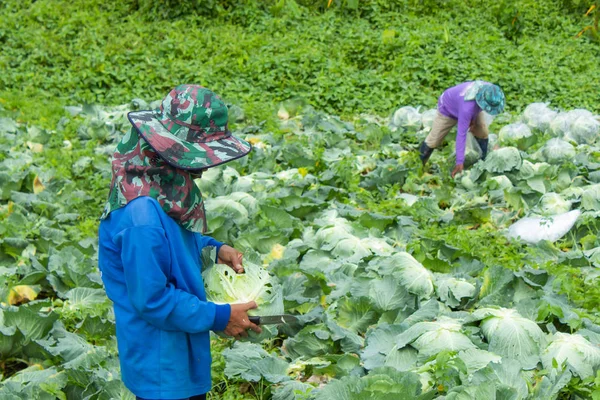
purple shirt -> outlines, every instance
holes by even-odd
[[[477,104],[475,100],[465,101],[464,96],[467,90],[473,82],[466,82],[447,89],[440,97],[438,101],[438,110],[442,115],[458,120],[456,143],[456,165],[464,163],[467,132],[469,129],[471,122],[475,120],[481,109]]]

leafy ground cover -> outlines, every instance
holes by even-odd
[[[118,105],[137,97],[148,99],[160,98],[179,82],[192,82],[206,85],[244,108],[250,117],[260,120],[273,116],[273,107],[280,101],[295,97],[306,98],[316,109],[348,117],[364,112],[386,114],[402,104],[433,106],[441,91],[457,82],[478,78],[498,83],[506,90],[509,108],[515,112],[536,101],[547,101],[558,107],[583,107],[597,112],[600,83],[598,79],[600,48],[585,38],[575,39],[576,34],[589,22],[583,15],[588,7],[582,2],[564,8],[575,1],[502,1],[489,5],[477,0],[430,0],[360,1],[360,10],[352,10],[337,1],[327,8],[327,1],[315,2],[316,8],[301,7],[289,0],[259,2],[249,1],[218,1],[196,2],[214,6],[185,17],[176,11],[188,2],[167,1],[160,3],[132,0],[117,2],[88,1],[6,0],[0,6],[0,96],[6,108],[18,111],[24,121],[39,121],[43,126],[52,128],[62,114],[62,107],[80,103]],[[513,28],[513,22],[519,22],[516,40],[506,31]]]

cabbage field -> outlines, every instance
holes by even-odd
[[[342,119],[322,112],[300,101],[283,101],[273,123],[262,125],[247,120],[242,107],[229,107],[236,134],[253,143],[253,152],[242,160],[209,170],[197,182],[205,197],[210,235],[245,252],[246,275],[234,277],[217,265],[207,265],[203,273],[209,298],[221,302],[257,300],[257,315],[288,313],[299,316],[299,324],[266,327],[261,335],[237,342],[213,336],[213,399],[336,400],[373,399],[600,399],[600,288],[600,123],[597,115],[585,110],[556,110],[544,103],[529,104],[522,114],[500,114],[491,124],[491,151],[483,161],[475,142],[470,142],[467,157],[470,167],[453,181],[453,134],[423,170],[416,149],[431,127],[433,111],[404,106],[387,118],[364,114]],[[119,379],[113,313],[97,269],[97,222],[110,178],[110,158],[116,143],[129,128],[126,112],[155,106],[138,99],[119,107],[71,106],[54,131],[6,118],[0,119],[0,365],[2,373],[0,399],[134,399]]]
[[[255,147],[247,158],[207,171],[198,183],[205,197],[210,234],[244,252],[245,275],[233,275],[226,266],[212,264],[213,254],[202,254],[207,295],[215,302],[258,301],[257,315],[288,313],[299,317],[296,325],[265,326],[262,334],[239,342],[214,334],[211,400],[300,400],[517,399],[600,400],[600,78],[599,0],[210,0],[1,0],[0,7],[0,400],[135,400],[120,380],[112,305],[106,297],[97,266],[97,229],[110,184],[110,157],[118,141],[130,129],[126,112],[152,108],[171,88],[182,83],[201,84],[215,91],[229,104],[231,129]],[[416,150],[432,126],[437,98],[447,88],[475,78],[498,84],[506,95],[506,113],[490,119],[490,152],[483,161],[477,142],[468,137],[465,171],[452,180],[454,132],[423,169]]]

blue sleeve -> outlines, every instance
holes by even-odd
[[[206,247],[214,246],[216,248],[215,263],[218,263],[218,256],[220,249],[223,245],[223,243],[218,241],[211,237],[202,235],[198,233],[195,233],[198,248],[201,253],[202,249]]]
[[[171,262],[170,247],[163,229],[155,226],[135,226],[126,229],[117,235],[116,239],[121,245],[121,255],[129,300],[142,319],[162,330],[181,331],[192,333],[205,332],[210,330],[219,331],[224,330],[229,320],[230,314],[230,304],[220,305],[210,302],[202,301],[196,296],[175,287],[167,278]]]

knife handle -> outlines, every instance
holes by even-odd
[[[249,321],[255,324],[256,325],[260,325],[260,317],[258,316],[249,316]]]

